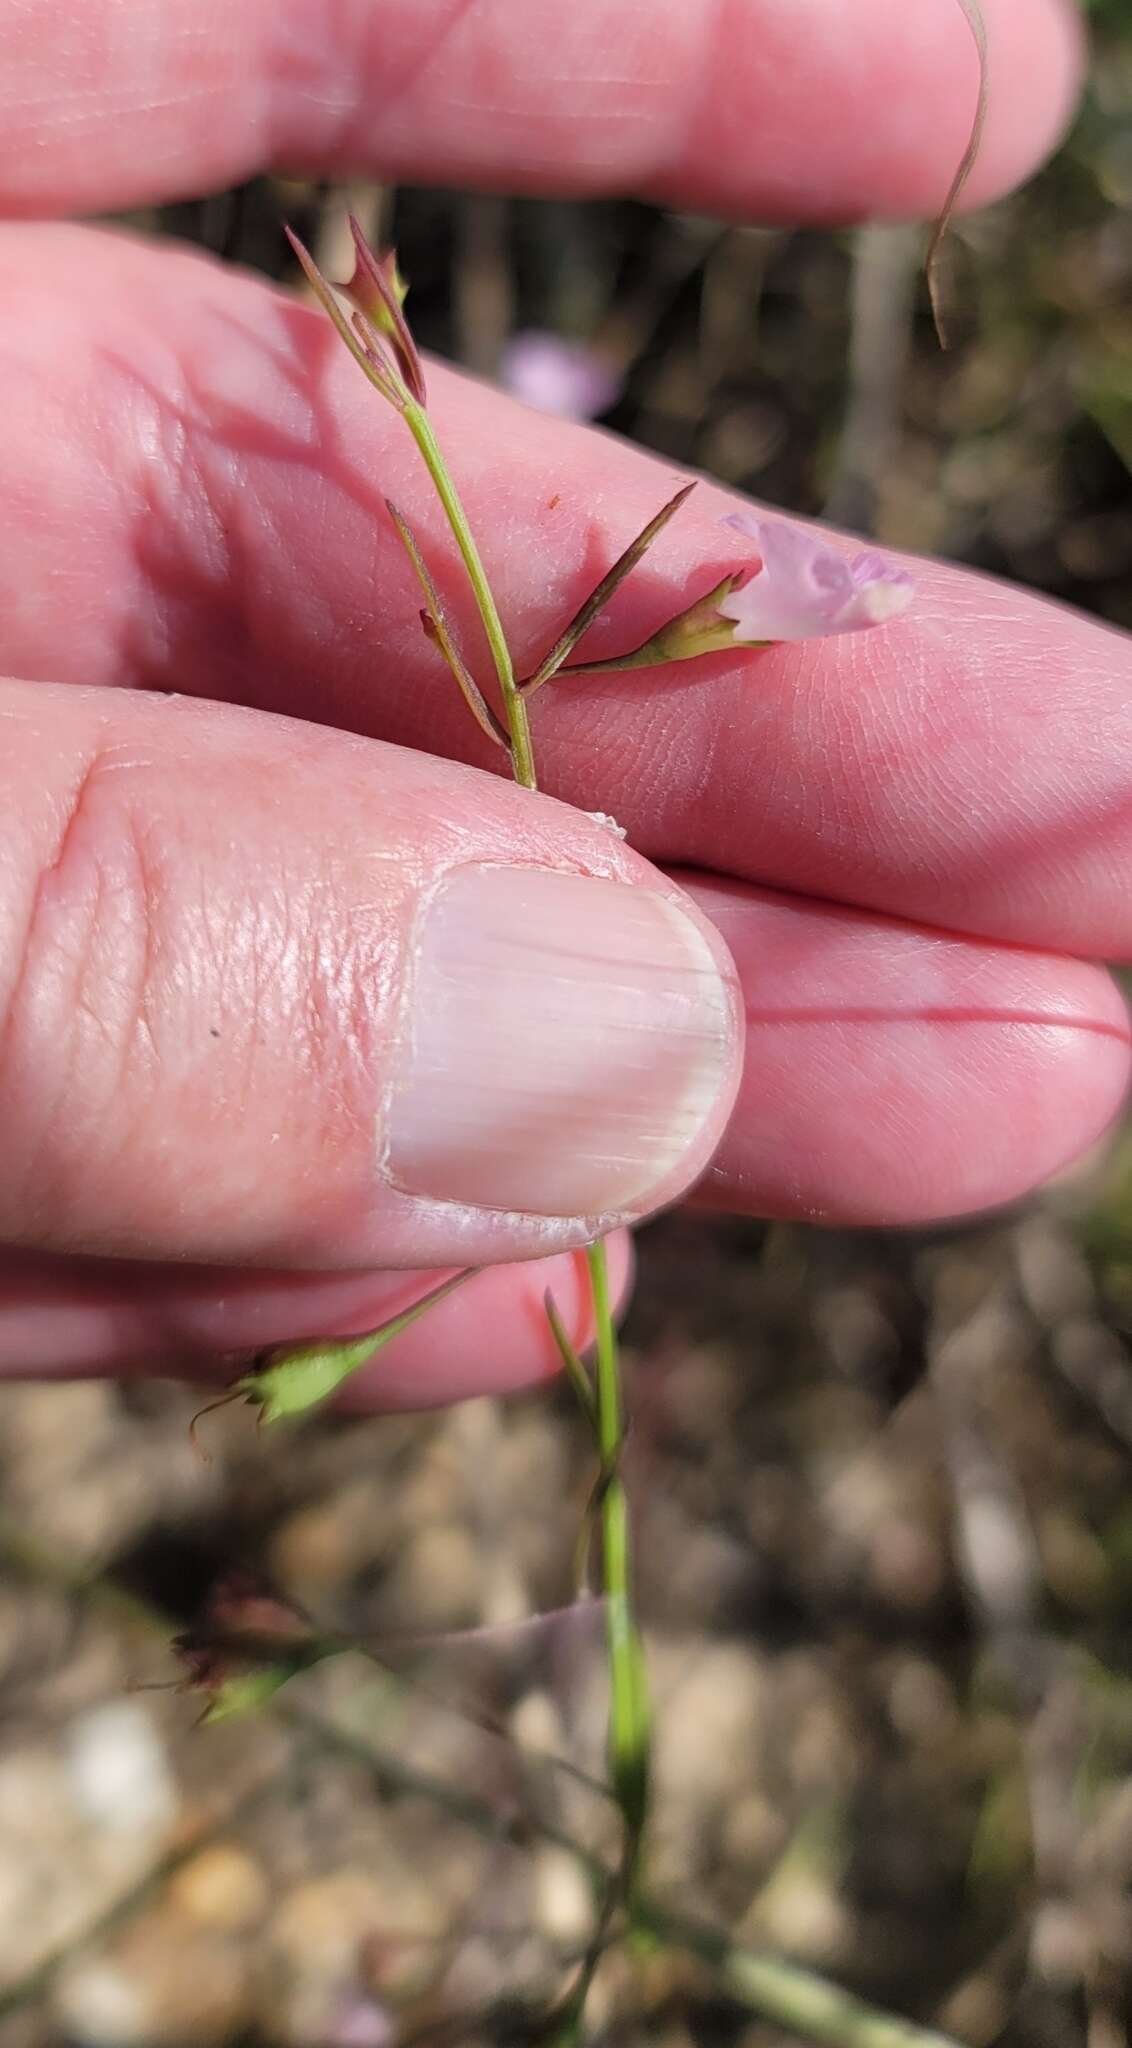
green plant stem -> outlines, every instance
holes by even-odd
[[[610,1301],[605,1243],[599,1240],[586,1250],[596,1325],[596,1395],[598,1446],[601,1464],[602,1586],[605,1602],[611,1700],[609,1743],[611,1777],[626,1828],[625,1889],[630,1898],[635,1890],[642,1834],[647,1813],[649,1782],[650,1718],[643,1648],[633,1613],[628,1502],[619,1466],[624,1438],[619,1350]]]
[[[512,659],[498,610],[467,516],[425,410],[411,398],[404,406],[404,416],[427,468],[460,551],[494,661],[510,737],[514,778],[522,787],[535,790],[537,783],[527,710],[517,686]]]
[[[616,1495],[617,1462],[622,1444],[623,1420],[616,1337],[609,1296],[608,1269],[604,1242],[599,1240],[587,1247],[587,1260],[594,1307],[596,1343],[596,1412],[599,1451],[607,1483],[603,1505],[603,1528],[606,1551],[605,1579],[608,1589],[625,1597],[628,1592],[628,1533],[625,1518],[609,1516],[608,1504]]]
[[[594,1419],[598,1444],[602,1534],[602,1589],[604,1593],[610,1692],[609,1759],[612,1788],[622,1817],[623,1845],[620,1865],[608,1888],[606,1916],[624,1899],[634,1926],[633,1905],[639,1886],[640,1853],[649,1799],[650,1719],[645,1661],[632,1606],[628,1504],[619,1465],[624,1434],[618,1345],[610,1298],[605,1245],[599,1240],[586,1250],[597,1336]],[[409,399],[403,413],[425,463],[458,546],[495,663],[510,742],[511,768],[516,781],[533,791],[537,783],[528,717],[497,606],[461,501],[425,410]],[[564,2016],[563,2043],[578,2039],[587,1995],[601,1950],[596,1942],[585,1962]],[[646,531],[651,534],[679,506],[685,489]]]
[[[804,2039],[831,2048],[958,2048],[953,2038],[869,2005],[824,1977],[782,1958],[739,1946],[723,1933],[707,1925],[672,1912],[650,1899],[638,1900],[636,1924],[664,1945],[684,1948],[718,1973],[719,1980],[735,2001]]]

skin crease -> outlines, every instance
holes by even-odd
[[[149,1373],[158,1355],[168,1371],[191,1381],[233,1376],[240,1362],[264,1346],[316,1336],[361,1334],[404,1308],[434,1282],[425,1272],[325,1276],[254,1273],[241,1269],[199,1268],[171,1275],[162,1266],[100,1260],[0,1259],[0,1371],[54,1377]],[[544,1313],[544,1294],[551,1292],[575,1344],[584,1349],[593,1336],[588,1284],[581,1255],[571,1252],[529,1264],[488,1268],[398,1337],[381,1359],[352,1378],[339,1404],[352,1408],[438,1405],[475,1387],[481,1392],[502,1393],[558,1371],[559,1363]],[[631,1240],[624,1231],[608,1238],[611,1286],[616,1299],[627,1295],[632,1270]]]
[[[694,864],[691,891],[730,945],[742,977],[749,1038],[738,1111],[702,1192],[715,1205],[873,1221],[912,1220],[1012,1198],[1081,1152],[1118,1110],[1128,1075],[1124,1007],[1102,972],[1058,955],[1132,953],[1126,875],[1132,807],[1128,643],[1080,618],[956,571],[917,564],[921,592],[909,617],[873,636],[706,663],[689,673],[556,685],[535,708],[539,757],[550,792],[615,814],[654,860]],[[322,7],[313,33],[309,7],[86,9],[64,38],[49,0],[34,0],[0,22],[0,205],[11,214],[113,205],[216,185],[266,162],[547,190],[625,189],[736,214],[816,220],[932,211],[941,201],[968,127],[976,77],[969,33],[953,0],[874,1],[853,11],[812,0],[750,0],[626,12],[622,47],[609,49],[607,10],[571,9],[548,78],[533,8],[504,0]],[[10,443],[0,510],[0,670],[38,682],[172,689],[317,721],[278,740],[335,800],[334,725],[495,768],[416,631],[416,593],[380,509],[383,490],[402,501],[435,563],[451,552],[409,446],[317,318],[233,272],[80,230],[8,227],[0,235],[0,289],[21,315],[0,333]],[[528,657],[674,487],[668,469],[610,440],[533,418],[455,377],[434,374],[436,413],[521,656]],[[404,1276],[240,1276],[162,1268],[39,1262],[10,1262],[0,1282],[0,1367],[130,1369],[159,1326],[180,1369],[205,1374],[231,1346],[370,1324]],[[992,97],[984,151],[965,200],[975,204],[1023,177],[1052,145],[1071,105],[1080,68],[1080,29],[1063,0],[986,0],[992,68],[1012,89]],[[538,1306],[545,1269],[496,1268],[491,1317],[530,1331],[501,1365],[482,1356],[482,1308],[459,1296],[444,1305],[444,1365],[423,1333],[372,1398],[418,1402],[541,1375],[551,1364]],[[729,500],[704,487],[586,650],[631,643],[736,559],[717,522]],[[190,750],[183,767],[187,811],[200,778]],[[187,1194],[196,1229],[208,1197]]]
[[[402,1067],[405,1011],[432,899],[448,884],[501,870],[557,869],[589,885],[581,930],[565,942],[581,947],[610,890],[623,908],[633,886],[672,901],[679,892],[616,836],[579,812],[428,756],[245,711],[122,691],[86,691],[23,683],[0,688],[0,815],[23,807],[23,830],[0,874],[0,953],[16,970],[1,982],[0,1120],[7,1146],[0,1196],[0,1241],[26,1248],[299,1268],[459,1266],[533,1256],[571,1246],[680,1194],[718,1147],[739,1075],[740,1019],[732,965],[711,923],[687,934],[701,972],[724,976],[712,1091],[676,1163],[634,1185],[620,1210],[588,1217],[551,1207],[515,1216],[442,1182],[411,1190],[380,1164]],[[577,1104],[558,1105],[548,1084],[533,1144],[578,1151]],[[490,1099],[501,1139],[523,1050],[514,1042]],[[611,1091],[598,1088],[597,1121],[612,1120],[635,1082],[631,1064]],[[484,1086],[493,1048],[482,1044],[466,1087]],[[479,1185],[491,1134],[475,1150]],[[601,1002],[600,990],[586,985],[584,1006]]]
[[[857,1224],[945,1218],[1000,1202],[1026,1155],[1043,1179],[1076,1156],[1084,1129],[1104,1130],[1128,1076],[1128,1018],[1118,990],[1099,969],[1027,949],[968,942],[945,932],[743,887],[687,878],[699,903],[727,939],[748,995],[745,1077],[726,1141],[700,1190],[700,1199],[728,1209],[743,1205],[743,1190],[761,1214]],[[1066,1101],[1071,1101],[1075,1135],[1067,1144]],[[805,1087],[791,1079],[803,1062]],[[837,1159],[836,1181],[825,1163]]]

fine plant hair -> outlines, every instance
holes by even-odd
[[[989,68],[987,36],[980,0],[955,0],[968,22],[976,48],[979,70],[977,101],[968,141],[930,238],[925,260],[925,273],[936,330],[941,347],[947,348],[949,336],[945,303],[946,289],[941,274],[941,255],[948,228],[979,154],[989,101]]]

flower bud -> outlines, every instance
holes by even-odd
[[[426,393],[421,359],[402,310],[408,287],[398,270],[395,252],[391,250],[379,257],[370,246],[356,217],[350,214],[349,224],[355,247],[355,267],[351,279],[339,288],[350,299],[363,323],[358,329],[365,339],[365,326],[386,343],[392,353],[403,381],[418,404],[426,404]]]

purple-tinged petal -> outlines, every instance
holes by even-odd
[[[741,511],[725,516],[721,523],[757,542],[763,522],[754,512]]]
[[[829,547],[819,536],[783,521],[764,521],[740,513],[725,521],[754,540],[762,558],[762,569],[718,605],[723,616],[735,623],[735,644],[798,640],[858,630],[884,623],[906,609],[914,591],[913,578],[878,552],[865,550],[850,558]]]

